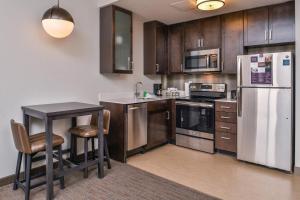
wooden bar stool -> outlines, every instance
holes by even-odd
[[[45,151],[46,147],[46,133],[41,133],[29,136],[23,124],[17,123],[13,120],[11,120],[11,128],[15,146],[18,151],[18,156],[14,182],[13,186],[13,190],[17,190],[20,186],[24,190],[25,194],[25,200],[29,200],[30,194],[30,189],[32,189],[42,185],[46,183],[45,181],[41,182],[31,185],[31,179],[35,179],[31,175],[32,159],[36,154],[40,152]],[[58,149],[58,159],[59,171],[63,171],[62,149],[61,145],[64,143],[64,139],[60,136],[53,134],[53,148]],[[20,176],[20,170],[22,162],[22,157],[24,153],[25,157],[25,179],[21,181],[19,180]],[[62,176],[54,179],[60,179],[60,186],[62,190],[64,187],[64,177]]]
[[[92,144],[92,152],[93,158],[94,160],[96,156],[95,153],[95,141],[94,141],[98,136],[98,131],[97,122],[98,116],[96,115],[92,115],[92,117],[90,125],[86,125],[74,127],[69,130],[71,134],[71,157],[77,157],[77,155],[74,155],[76,151],[75,148],[77,148],[72,141],[77,140],[78,137],[84,139],[84,161],[86,165],[87,163],[89,158],[88,157],[88,142],[91,138]],[[108,169],[111,169],[110,159],[107,142],[107,137],[109,133],[110,119],[110,111],[104,109],[103,116],[104,140],[104,150],[105,160],[107,161]],[[84,178],[88,178],[88,168],[84,168]],[[77,143],[76,141],[75,144]]]

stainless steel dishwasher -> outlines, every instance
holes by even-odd
[[[127,150],[130,151],[144,146],[147,145],[147,103],[141,103],[143,104],[138,104],[128,105],[128,122],[127,127],[128,139]]]

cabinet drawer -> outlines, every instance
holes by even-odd
[[[223,132],[216,132],[216,145],[215,143],[216,149],[228,151],[237,153],[237,138],[235,134]]]
[[[216,102],[215,107],[216,107],[216,111],[219,112],[237,112],[237,103],[229,102]]]
[[[153,112],[163,110],[168,110],[169,104],[168,105],[168,100],[160,100],[162,101],[158,101],[148,102],[147,106],[148,112]]]
[[[217,121],[215,125],[216,131],[218,131],[223,132],[236,134],[237,132],[237,125],[232,123],[220,122]]]
[[[220,122],[235,123],[237,122],[237,115],[236,113],[222,112],[216,112],[215,120]]]

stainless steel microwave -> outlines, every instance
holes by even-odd
[[[221,71],[220,60],[220,49],[211,49],[209,50],[202,50],[190,51],[186,52],[185,57],[184,67],[183,71],[188,73],[191,72],[216,72]]]

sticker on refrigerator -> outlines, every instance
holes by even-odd
[[[254,60],[255,59],[251,58],[251,84],[268,84],[268,85],[273,83],[272,70],[272,62],[273,58],[271,54],[267,54],[265,55],[261,54],[257,56],[257,62],[253,62]]]

